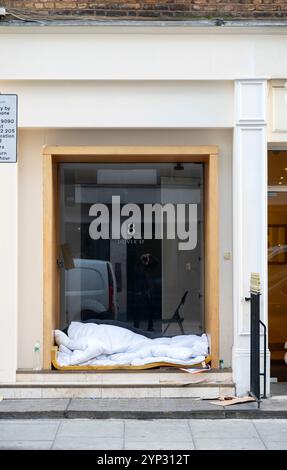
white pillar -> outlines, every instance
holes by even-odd
[[[245,297],[249,297],[250,273],[255,272],[260,273],[262,293],[260,305],[261,313],[261,319],[268,327],[267,302],[267,172],[266,110],[267,98],[267,81],[263,79],[244,79],[235,81],[235,118],[233,160],[233,248],[234,256],[233,279],[234,336],[232,365],[237,394],[241,395],[250,390],[250,302],[245,302]],[[263,340],[262,342],[262,355],[263,353]],[[269,388],[269,376],[267,382]]]
[[[0,163],[0,218],[1,222],[0,227],[0,298],[0,382],[14,382],[16,379],[17,357],[17,255],[17,184],[17,163]]]

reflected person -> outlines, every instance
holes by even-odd
[[[149,253],[147,253],[140,256],[140,258],[135,267],[135,301],[134,326],[139,329],[141,319],[148,319],[148,331],[154,331],[153,327],[154,305],[154,296],[155,286],[154,273],[159,261]]]

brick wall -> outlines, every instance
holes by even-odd
[[[27,15],[49,15],[50,18],[57,17],[63,18],[72,16],[83,17],[96,17],[152,19],[175,19],[210,18],[219,17],[228,19],[233,18],[272,19],[287,19],[287,0],[148,0],[144,1],[138,0],[104,1],[63,0],[59,1],[53,0],[0,0],[0,5],[10,9],[15,13]]]

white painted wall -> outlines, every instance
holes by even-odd
[[[18,274],[17,270],[18,264],[17,235],[17,213],[18,215],[17,199],[18,189],[17,185],[18,175],[17,163],[6,163],[0,165],[0,213],[1,219],[0,242],[0,326],[0,382],[14,382],[16,375],[17,353],[17,306],[18,302],[17,279]]]
[[[108,128],[148,128],[233,127],[233,82],[206,81],[78,81],[0,81],[0,93],[16,93],[19,97],[19,126],[27,128]]]
[[[220,28],[152,28],[146,27],[133,29],[123,28],[103,28],[36,27],[6,28],[2,26],[0,31],[1,51],[1,62],[6,66],[1,68],[0,79],[81,80],[192,80],[220,79],[225,80],[247,77],[285,78],[287,74],[286,52],[287,42],[286,28],[263,29],[235,28],[230,29]]]
[[[42,172],[42,164],[41,151],[44,136],[43,132],[35,132],[27,134],[21,131],[19,141],[19,161],[18,165],[19,175],[18,218],[18,248],[19,252],[18,265],[18,367],[33,367],[33,350],[36,340],[42,343],[43,331],[43,232],[42,227],[43,223]]]
[[[220,291],[220,350],[226,366],[231,366],[232,330],[232,261],[223,261],[223,252],[232,252],[232,130],[210,130],[203,130],[56,130],[21,130],[20,135],[19,180],[19,300],[18,320],[19,324],[18,347],[18,368],[31,368],[33,363],[33,348],[35,341],[42,338],[42,321],[43,317],[42,296],[43,289],[42,280],[42,161],[41,156],[42,146],[46,144],[51,145],[218,145],[220,150],[220,279],[220,285],[224,286]]]

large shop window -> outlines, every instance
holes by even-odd
[[[204,164],[200,163],[105,164],[95,163],[60,163],[60,203],[59,222],[61,254],[61,299],[60,320],[62,329],[73,321],[99,319],[115,319],[145,330],[163,332],[183,294],[188,291],[185,303],[180,313],[184,320],[183,324],[185,333],[201,334],[204,330],[204,227],[203,198],[204,184],[203,177]],[[179,324],[175,321],[170,324],[166,335],[180,334]]]

